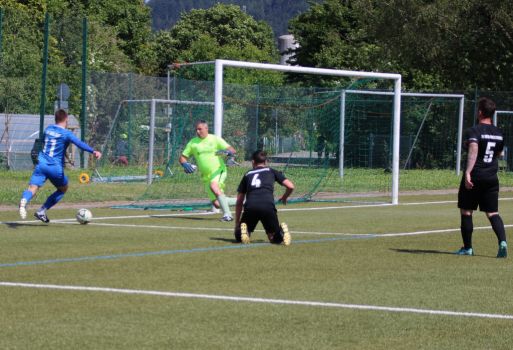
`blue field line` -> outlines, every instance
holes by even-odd
[[[5,267],[14,267],[55,264],[60,263],[105,260],[113,260],[132,257],[141,257],[161,255],[171,255],[173,254],[207,252],[228,250],[235,249],[247,249],[273,246],[269,243],[253,243],[251,244],[235,244],[227,246],[215,247],[198,248],[171,250],[167,250],[148,252],[129,253],[109,255],[79,257],[73,258],[67,258],[29,261],[23,261],[11,263],[0,263],[0,268]],[[292,242],[295,245],[299,244],[322,243],[332,241],[366,239],[377,237],[379,235],[356,235],[354,236],[350,236],[327,238],[323,238],[311,240],[300,240]]]

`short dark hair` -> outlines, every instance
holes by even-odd
[[[194,125],[196,127],[200,124],[206,124],[208,128],[208,124],[206,120],[200,119],[201,120],[197,120]]]
[[[68,115],[66,111],[62,109],[58,109],[55,113],[55,123],[60,123],[64,121],[68,118]]]
[[[478,109],[485,117],[489,118],[493,118],[494,115],[496,110],[496,106],[495,102],[491,99],[487,97],[483,97],[479,99],[478,105]]]
[[[267,154],[266,152],[261,150],[256,150],[252,155],[252,160],[257,164],[262,164],[266,162],[267,160]]]

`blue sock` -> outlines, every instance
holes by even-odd
[[[64,196],[65,193],[59,190],[57,190],[47,198],[46,202],[43,204],[42,208],[47,209],[45,210],[49,209],[59,202]]]
[[[27,190],[25,190],[22,195],[22,199],[26,199],[27,203],[28,204],[33,197],[33,193],[31,191]]]

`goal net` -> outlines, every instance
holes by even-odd
[[[176,171],[176,162],[179,156],[178,152],[182,149],[184,142],[192,137],[190,126],[197,119],[212,119],[213,109],[213,103],[197,101],[148,99],[150,100],[124,100],[119,103],[109,127],[103,128],[104,133],[96,132],[97,143],[101,142],[103,157],[97,162],[92,178],[92,182],[119,182],[142,181],[151,184],[154,179],[175,175]]]
[[[398,192],[398,183],[394,186],[394,178],[399,171],[423,171],[427,169],[447,169],[459,171],[460,144],[463,107],[463,95],[395,93],[397,79],[368,73],[327,70],[300,72],[274,70],[275,65],[265,65],[264,71],[253,67],[226,66],[222,70],[223,83],[201,79],[216,79],[215,65],[209,63],[200,65],[182,65],[165,84],[170,88],[160,94],[167,95],[172,99],[127,100],[117,104],[114,121],[104,129],[105,161],[97,167],[97,181],[144,181],[150,184],[129,208],[185,208],[210,207],[204,187],[198,174],[186,175],[177,161],[187,142],[195,136],[194,122],[200,119],[208,121],[210,132],[220,135],[237,150],[238,166],[229,168],[226,189],[228,197],[235,197],[238,183],[245,172],[251,168],[250,155],[257,149],[264,149],[269,155],[270,165],[282,171],[296,184],[294,201],[343,201],[357,203],[394,203],[394,190]],[[400,100],[402,131],[398,132],[396,100]]]
[[[464,104],[465,100],[464,95],[452,94],[418,93],[402,92],[401,97],[400,170],[420,170],[445,169],[452,170],[459,174],[461,159],[461,143],[463,123]],[[349,158],[340,164],[350,167],[356,165],[370,167],[390,168],[387,153],[390,130],[385,127],[380,127],[383,119],[390,120],[392,112],[391,107],[393,94],[385,91],[351,90],[343,91],[345,102],[343,117],[347,126],[345,133],[347,148],[343,154]],[[355,158],[355,153],[364,154]],[[367,125],[361,128],[364,121]],[[366,131],[361,133],[362,129]]]
[[[185,175],[177,160],[188,140],[194,136],[194,120],[205,119],[209,124],[210,132],[221,136],[236,149],[238,166],[229,168],[225,192],[230,197],[235,197],[237,186],[244,173],[251,168],[250,157],[252,152],[260,148],[267,151],[271,166],[284,172],[296,185],[294,201],[329,200],[359,202],[394,202],[394,178],[398,172],[398,145],[394,141],[394,136],[399,130],[398,117],[400,96],[394,92],[400,91],[400,75],[282,66],[229,61],[221,61],[225,66],[219,71],[219,60],[215,63],[195,67],[197,75],[185,65],[181,66],[170,84],[175,105],[179,105],[181,101],[189,101],[185,108],[187,112],[176,116],[177,120],[173,120],[173,128],[177,133],[170,136],[170,154],[164,162],[161,156],[157,156],[159,139],[155,136],[154,157],[147,169],[147,180],[150,184],[142,197],[128,207],[137,208],[186,208],[209,207],[204,187],[198,174]],[[386,108],[392,112],[380,121],[380,128],[388,132],[386,155],[388,168],[361,163],[349,164],[342,178],[340,173],[341,143],[342,90],[355,86],[359,88],[372,89],[378,87],[392,92],[392,100]],[[189,86],[198,86],[198,75],[202,79],[214,78],[214,89],[204,88],[201,99],[214,104],[212,112],[212,105],[200,105],[204,114],[193,108]],[[156,115],[155,134],[166,122],[166,112],[164,106],[171,102],[156,100],[154,108]],[[154,170],[160,170],[159,177],[148,177],[152,162]],[[326,86],[305,85],[309,75],[315,76],[314,83]],[[146,106],[146,114],[151,120],[152,110]],[[124,129],[118,127],[119,132],[110,135],[124,134]],[[208,82],[203,82],[201,86],[208,87]],[[165,164],[164,168],[159,168],[157,164]],[[160,124],[158,115],[163,115]]]

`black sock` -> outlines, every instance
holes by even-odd
[[[234,230],[234,233],[235,239],[237,243],[241,243],[241,230],[242,229],[238,228]]]
[[[506,236],[503,222],[499,214],[488,217],[492,227],[492,228],[496,235],[499,243],[502,241],[506,241]]]
[[[472,240],[473,226],[473,222],[472,215],[461,215],[461,233],[465,249],[468,249],[472,248]]]

